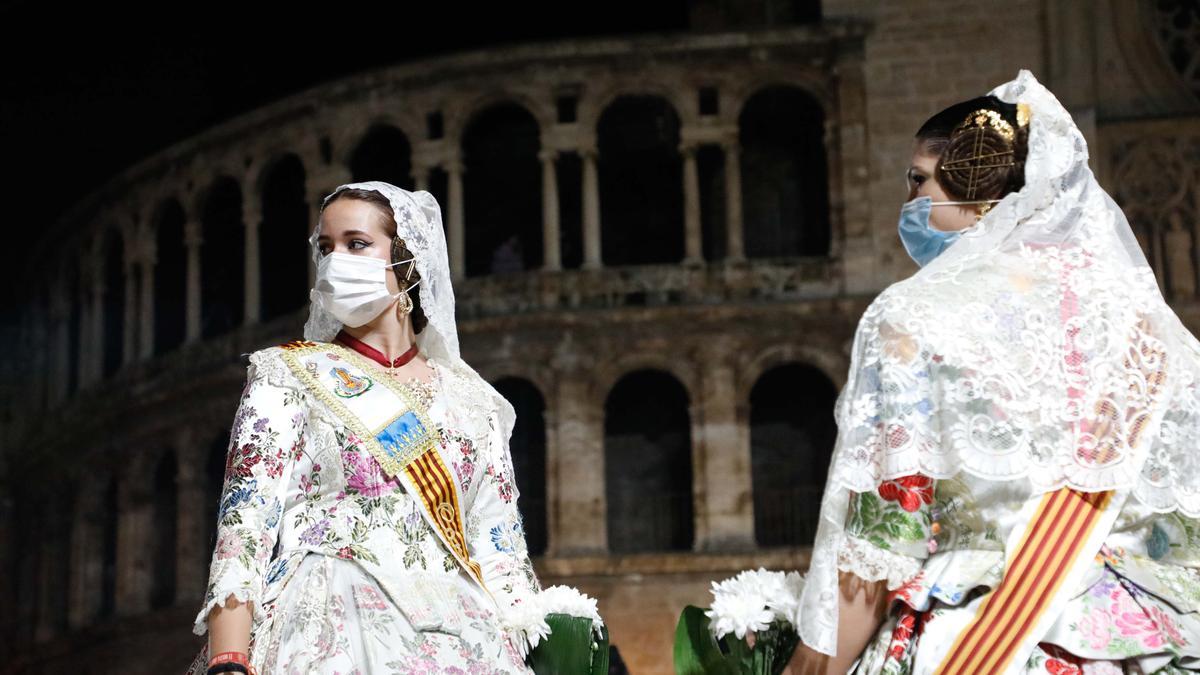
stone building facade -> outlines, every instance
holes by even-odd
[[[572,583],[596,597],[631,673],[669,673],[674,620],[685,603],[706,604],[709,583],[746,567],[804,568],[833,436],[831,408],[848,366],[848,349],[858,317],[878,290],[913,271],[894,234],[913,132],[929,114],[1031,70],[1071,109],[1089,137],[1094,171],[1127,212],[1168,297],[1190,327],[1197,324],[1200,199],[1200,14],[1184,0],[1012,0],[1002,3],[939,0],[724,3],[692,2],[692,30],[660,35],[579,40],[492,49],[408,63],[323,84],[206,131],[123,171],[46,229],[38,270],[53,270],[49,292],[33,291],[21,313],[21,358],[5,364],[0,566],[12,610],[0,618],[0,656],[24,673],[102,672],[129,650],[152,655],[120,667],[125,673],[184,668],[200,642],[188,629],[204,592],[228,434],[249,351],[300,337],[312,274],[305,239],[323,197],[341,182],[376,179],[433,192],[444,208],[464,357],[513,401],[519,416],[512,444],[529,538],[544,583]]]

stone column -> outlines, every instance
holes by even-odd
[[[726,142],[722,145],[724,153],[724,177],[726,216],[726,259],[732,261],[740,261],[745,259],[744,246],[741,173],[740,166],[740,143],[735,139]]]
[[[465,277],[465,228],[462,179],[464,168],[460,160],[455,159],[447,162],[445,166],[448,178],[448,197],[449,203],[448,218],[448,231],[451,273],[454,280],[459,280]]]
[[[259,233],[261,218],[261,199],[256,190],[243,190],[243,212],[242,217],[245,236],[244,271],[244,312],[243,323],[254,324],[259,321],[261,314],[261,286]]]
[[[126,248],[123,272],[125,302],[124,307],[122,363],[127,366],[136,360],[139,325],[139,316],[138,305],[132,299],[139,297],[138,284],[138,272],[141,255],[141,250],[135,250],[130,244],[126,244]],[[126,242],[132,241],[130,237],[125,237]]]
[[[34,641],[39,643],[47,641],[53,637],[55,632],[54,619],[54,595],[56,591],[61,592],[60,581],[54,578],[57,566],[54,562],[67,552],[61,550],[55,533],[59,531],[55,522],[55,506],[49,506],[39,513],[42,536],[26,548],[27,555],[31,554],[36,556],[37,574],[37,584],[34,595],[36,600],[34,634]]]
[[[186,295],[186,331],[185,342],[190,343],[198,341],[201,337],[202,309],[201,286],[202,288],[201,251],[203,241],[201,224],[195,220],[190,220],[185,223],[184,227],[187,262]]]
[[[538,154],[542,164],[543,250],[543,270],[548,271],[557,271],[561,269],[560,225],[560,210],[556,169],[557,150],[543,150]]]
[[[603,441],[602,406],[590,396],[587,369],[572,368],[559,371],[560,375],[554,400],[556,428],[556,447],[553,455],[548,454],[548,467],[553,485],[549,524],[549,555],[598,554],[607,550],[606,504]]]
[[[429,191],[429,177],[430,171],[429,167],[421,166],[414,166],[412,172],[412,176],[414,180],[414,186],[417,191]]]
[[[697,147],[692,144],[683,144],[680,149],[683,160],[684,225],[684,264],[698,264],[703,262],[702,250],[701,211],[699,188],[699,181],[696,155]]]
[[[118,507],[116,581],[116,613],[120,616],[127,616],[149,611],[149,594],[152,584],[149,536],[153,515],[149,489],[152,480],[144,457],[140,456],[134,461],[124,465],[118,478],[117,497]]]
[[[194,429],[184,429],[177,436],[178,453],[177,500],[176,601],[185,603],[200,602],[206,589],[208,567],[213,551],[207,550],[206,531],[207,520],[215,515],[206,512],[204,481],[205,448]]]
[[[582,265],[583,269],[598,269],[602,266],[601,249],[601,218],[597,161],[597,150],[593,147],[586,147],[579,150],[582,159],[584,260]]]
[[[143,254],[140,267],[141,277],[140,310],[140,323],[139,354],[142,359],[147,359],[153,356],[154,350],[154,323],[155,319],[154,302],[154,273],[157,262],[157,255],[156,246],[154,240],[149,240],[144,243]],[[132,301],[131,296],[127,296],[127,303]]]
[[[104,333],[103,329],[104,309],[105,280],[102,272],[103,268],[102,259],[98,258],[93,260],[91,272],[92,284],[88,300],[90,305],[87,328],[81,332],[90,346],[87,347],[86,378],[81,380],[89,384],[99,380],[103,369],[102,362],[104,351]]]
[[[100,540],[99,529],[102,516],[101,492],[104,481],[81,481],[73,517],[74,523],[71,535],[71,569],[68,606],[68,623],[73,630],[89,624],[100,607],[103,559],[103,544]]]
[[[69,347],[69,314],[72,310],[69,301],[70,290],[59,287],[52,291],[50,311],[50,324],[52,328],[52,358],[50,389],[48,398],[51,403],[59,403],[66,398],[68,372],[70,359]]]
[[[754,524],[749,435],[741,433],[738,417],[736,373],[730,355],[737,353],[737,346],[728,340],[718,340],[708,344],[700,359],[707,366],[701,372],[698,412],[700,433],[697,441],[697,470],[694,475],[699,482],[698,491],[702,496],[698,501],[696,540],[698,550],[742,550],[754,547]]]

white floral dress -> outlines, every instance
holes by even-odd
[[[204,635],[209,612],[231,595],[253,604],[250,661],[261,675],[313,673],[525,673],[523,636],[502,629],[504,613],[540,588],[526,550],[508,447],[500,435],[496,411],[467,377],[429,358],[436,377],[429,386],[414,379],[404,386],[429,405],[428,416],[440,429],[440,453],[457,482],[470,558],[482,568],[483,586],[464,571],[421,514],[422,505],[396,478],[388,478],[360,438],[291,372],[280,356],[280,346],[252,353],[247,380],[233,426],[218,519],[218,530],[204,603],[195,621],[194,633]],[[188,673],[204,673],[208,657],[207,644],[196,657]],[[349,350],[337,345],[328,344],[330,358],[347,359]]]
[[[964,475],[936,481],[917,474],[885,482],[874,491],[854,495],[837,566],[868,580],[886,579],[893,590],[891,612],[863,654],[855,673],[933,673],[990,589],[995,588],[1005,572],[1005,543],[1013,529],[1024,526],[1020,508],[1033,494],[1023,481],[993,482]],[[1091,569],[1060,616],[1035,649],[1024,672],[1062,674],[1179,672],[1200,667],[1200,521],[1175,514],[1156,514],[1132,498],[1126,501]]]

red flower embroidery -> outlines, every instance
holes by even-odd
[[[916,512],[923,504],[933,504],[933,479],[920,475],[911,475],[892,480],[886,481],[879,486],[878,493],[884,500],[898,502],[903,509],[908,512]]]
[[[916,619],[916,613],[906,612],[899,620],[893,631],[888,657],[897,660],[902,658],[908,647],[914,631]]]
[[[346,546],[338,549],[337,554],[339,558],[348,559],[352,559],[353,555],[350,547]]]
[[[1045,662],[1045,670],[1053,675],[1080,675],[1082,671],[1077,667],[1059,660],[1051,658]]]
[[[1039,643],[1039,647],[1045,652],[1048,657],[1044,664],[1045,671],[1054,675],[1081,675],[1083,671],[1079,659],[1069,652],[1056,645],[1045,643]]]

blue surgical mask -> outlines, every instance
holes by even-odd
[[[899,236],[907,252],[918,265],[923,267],[939,255],[956,241],[962,231],[944,231],[933,228],[929,223],[932,206],[955,205],[971,205],[996,202],[1000,200],[952,201],[933,202],[930,196],[921,196],[907,202],[902,206],[898,224]]]

